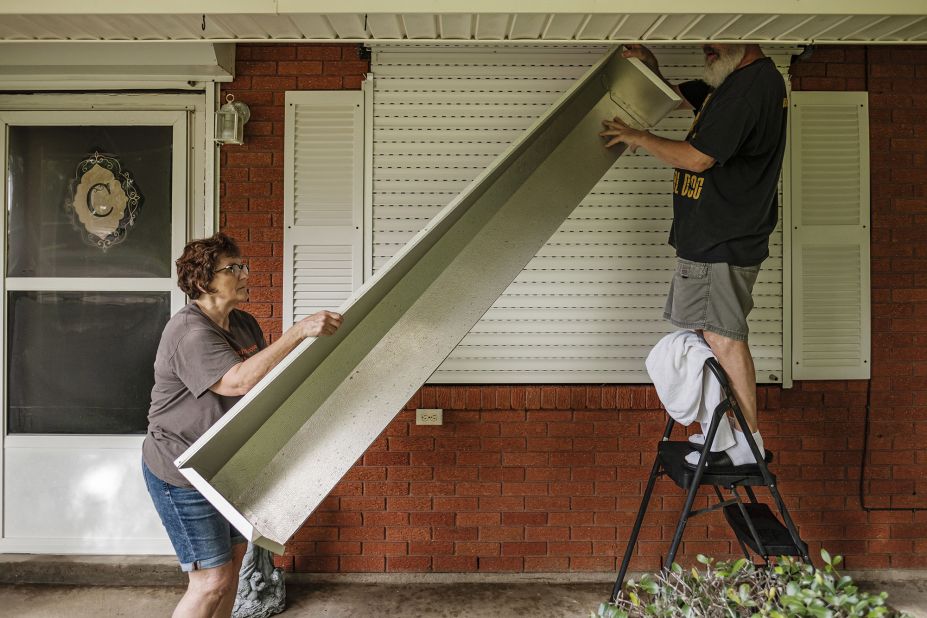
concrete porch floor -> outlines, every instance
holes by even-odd
[[[288,573],[287,578],[287,610],[281,615],[289,618],[312,617],[346,618],[364,616],[416,618],[423,617],[505,618],[523,616],[534,618],[588,617],[610,593],[615,573],[485,574],[463,573],[397,574],[326,574]],[[0,616],[37,618],[168,617],[185,589],[186,577],[180,571],[173,556],[83,556],[0,554]],[[870,570],[846,572],[866,591],[887,591],[890,605],[917,618],[927,618],[927,570]]]
[[[282,617],[345,617],[370,616],[500,618],[527,616],[536,618],[587,617],[607,595],[610,588],[609,582],[549,583],[545,582],[477,583],[430,583],[414,580],[399,584],[325,581],[313,584],[303,582],[287,584],[288,606]],[[183,592],[181,586],[75,586],[28,584],[0,585],[0,616],[38,617],[96,618],[105,616],[143,618],[168,616]],[[927,580],[887,579],[864,582],[863,589],[888,591],[891,606],[918,618],[927,618]]]

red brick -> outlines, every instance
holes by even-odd
[[[375,542],[367,541],[363,543],[362,550],[365,556],[404,556],[408,554],[408,544],[403,542]]]
[[[480,499],[473,497],[434,497],[434,509],[437,511],[452,511],[456,512],[465,511],[479,511]]]
[[[410,454],[406,452],[372,452],[368,451],[363,458],[364,465],[383,465],[387,466],[408,465],[410,461]]]
[[[519,572],[523,570],[524,560],[520,557],[480,557],[478,570],[482,572]]]
[[[504,483],[501,488],[501,494],[508,496],[546,496],[549,492],[547,482],[524,482],[522,483]]]
[[[277,63],[272,61],[236,61],[236,75],[274,75],[277,70]]]
[[[553,512],[546,515],[549,525],[554,526],[567,526],[571,527],[578,526],[590,526],[595,523],[597,523],[597,519],[604,514],[588,512],[573,511],[569,512]]]
[[[570,535],[571,540],[577,541],[596,540],[611,540],[616,538],[616,529],[613,527],[590,527],[583,526],[571,528]]]
[[[412,540],[409,544],[409,551],[410,555],[424,555],[428,556],[451,555],[454,553],[454,543],[449,541],[444,541],[440,542],[434,541],[418,541]]]
[[[432,499],[429,497],[387,497],[387,510],[414,511],[429,511],[432,507]]]
[[[543,542],[504,542],[502,545],[502,556],[543,556],[547,555],[547,544]]]
[[[292,89],[307,90],[336,90],[342,88],[342,79],[340,75],[317,75],[311,76],[294,78],[297,82]]]
[[[575,556],[570,559],[571,570],[580,571],[596,571],[611,572],[616,571],[616,558],[604,556]]]
[[[567,527],[560,527],[547,526],[543,527],[529,527],[525,528],[525,539],[529,541],[566,541],[570,540],[570,529]]]
[[[474,526],[478,527],[491,526],[498,526],[502,521],[502,514],[493,512],[485,513],[462,513],[452,514],[455,518],[456,525],[462,527]],[[506,522],[510,525],[514,522]]]
[[[455,551],[458,556],[499,556],[501,549],[500,543],[486,542],[458,542],[455,546]]]
[[[453,526],[455,523],[455,514],[447,512],[413,512],[409,514],[409,523],[414,526],[421,526],[425,527],[430,526]]]
[[[336,556],[294,556],[294,570],[297,572],[338,572],[339,558]]]
[[[320,542],[316,543],[316,550],[319,555],[357,555],[361,553],[362,544],[356,541],[350,542],[338,541],[340,542]]]
[[[480,527],[478,537],[480,541],[504,542],[523,541],[525,537],[525,528],[520,526],[516,527],[493,526],[489,527]]]
[[[409,514],[402,512],[371,512],[363,514],[363,521],[365,526],[400,526],[409,524]]]
[[[524,556],[524,572],[539,572],[543,573],[560,572],[565,572],[569,570],[569,557],[540,556]]]
[[[318,75],[322,73],[322,61],[311,61],[301,60],[299,61],[282,61],[278,63],[278,75],[295,75],[299,76],[306,75]]]
[[[283,60],[295,58],[296,54],[296,47],[289,45],[278,45],[239,45],[238,48],[244,48],[250,50],[250,57],[255,60]]]
[[[477,572],[478,562],[477,556],[457,556],[436,556],[432,559],[433,565],[434,572]]]
[[[298,85],[297,77],[293,76],[269,76],[259,75],[251,78],[250,89],[259,90],[270,90],[277,91],[296,90]]]
[[[349,49],[355,47],[329,46],[313,45],[311,46],[303,46],[297,47],[296,57],[301,60],[340,60],[342,57],[343,49]]]
[[[432,558],[425,556],[388,556],[386,559],[386,572],[427,572],[432,570]]]
[[[340,559],[340,570],[344,572],[381,572],[385,570],[385,558],[381,556],[342,556]]]
[[[525,481],[531,483],[541,481],[554,481],[558,480],[563,481],[569,480],[571,476],[571,469],[568,467],[557,467],[553,468],[543,467],[535,467],[525,469]],[[505,486],[502,492],[506,492]],[[546,493],[546,488],[543,492]]]

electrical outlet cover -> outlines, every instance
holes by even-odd
[[[416,409],[416,425],[443,425],[443,409]]]

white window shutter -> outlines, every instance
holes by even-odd
[[[284,271],[283,300],[283,328],[322,309],[336,310],[362,282],[364,132],[363,91],[338,91],[334,92],[286,92],[285,134]]]
[[[791,144],[793,300],[793,379],[865,379],[870,377],[870,239],[868,94],[864,92],[793,92],[791,101],[790,128]]]

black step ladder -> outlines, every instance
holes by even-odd
[[[666,475],[688,494],[679,518],[674,537],[663,565],[664,571],[672,566],[689,518],[701,514],[722,509],[746,558],[752,560],[749,549],[768,563],[770,557],[784,555],[799,556],[811,565],[806,544],[801,539],[776,487],[776,478],[767,468],[773,457],[768,450],[762,457],[750,431],[743,432],[758,464],[727,467],[706,466],[707,457],[721,421],[725,414],[732,411],[741,428],[748,426],[733,394],[727,376],[715,358],[709,358],[704,364],[721,384],[723,398],[714,411],[698,465],[693,469],[686,464],[685,457],[695,448],[687,441],[669,441],[675,421],[671,416],[668,420],[655,459],[649,479],[610,599],[615,600],[621,590],[657,478]],[[703,509],[691,511],[699,486],[712,485],[719,502]],[[767,505],[759,502],[753,490],[753,486],[767,486],[782,519],[778,519]],[[739,488],[743,488],[750,502],[742,500]],[[725,499],[722,488],[730,492],[732,497]]]

